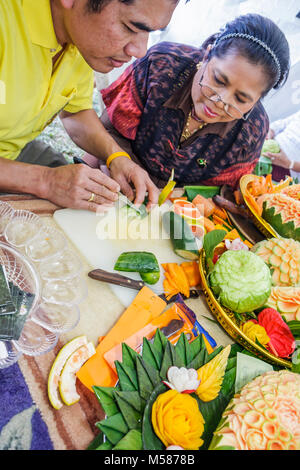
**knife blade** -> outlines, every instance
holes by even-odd
[[[119,200],[123,202],[126,206],[127,205],[133,209],[139,214],[141,215],[142,213],[142,211],[132,202],[123,194],[120,192],[118,192]]]
[[[153,290],[155,294],[155,288],[150,285],[145,284],[143,281],[135,280],[126,276],[121,275],[116,273],[112,273],[98,268],[93,270],[88,273],[88,276],[93,279],[96,280],[136,290],[140,290],[146,286]],[[190,289],[190,294],[189,298],[198,298],[202,291],[201,289]],[[164,293],[159,294],[157,293],[158,296],[164,300],[167,304],[172,303],[176,295],[171,298],[172,299],[167,300]],[[188,298],[182,294],[182,299],[186,300]]]

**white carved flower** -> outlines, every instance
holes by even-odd
[[[245,243],[244,244],[240,238],[237,238],[232,241],[225,239],[225,245],[227,249],[227,250],[231,250],[236,251],[243,250],[248,251],[249,249],[249,248]]]
[[[167,377],[169,381],[164,381],[165,385],[167,385],[170,389],[174,389],[181,393],[191,393],[195,391],[198,387],[200,383],[200,380],[198,380],[198,372],[194,369],[187,369],[183,367],[179,368],[175,366],[173,366],[168,369]]]
[[[165,449],[171,451],[176,450],[186,450],[180,446],[176,445],[171,445],[169,446]]]

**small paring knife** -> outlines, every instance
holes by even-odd
[[[126,205],[127,205],[137,212],[140,216],[142,213],[142,211],[132,202],[123,194],[120,192],[118,192],[119,200],[120,200]]]
[[[112,273],[101,269],[96,269],[89,272],[88,275],[92,279],[120,286],[125,287],[136,290],[140,290],[146,286],[152,289],[151,285],[146,285],[143,281],[135,280],[125,276],[116,273]],[[190,289],[190,298],[198,298],[201,292],[201,289]],[[172,302],[175,296],[168,300],[166,298],[163,293],[158,296],[168,303]],[[183,294],[182,297],[185,301],[187,299]],[[154,287],[153,291],[156,289]]]

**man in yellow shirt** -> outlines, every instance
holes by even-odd
[[[51,201],[61,206],[95,211],[115,201],[119,190],[127,194],[131,183],[136,187],[136,204],[141,203],[147,190],[151,204],[157,202],[158,190],[144,171],[130,159],[105,130],[92,106],[92,100],[94,79],[93,70],[104,73],[121,66],[133,57],[142,57],[146,54],[149,32],[164,28],[169,22],[178,0],[0,0],[0,158],[0,191],[29,193]],[[67,132],[78,146],[102,160],[111,162],[110,167],[113,180],[97,169],[82,165],[66,165],[64,158],[40,142],[34,140],[58,113]],[[110,157],[120,154],[118,158]]]

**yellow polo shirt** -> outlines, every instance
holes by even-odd
[[[50,4],[50,0],[0,0],[0,157],[15,160],[26,144],[37,137],[62,109],[72,113],[93,108],[93,94],[94,74],[75,46],[69,44],[53,68],[52,59],[62,48],[57,41],[53,25]]]

